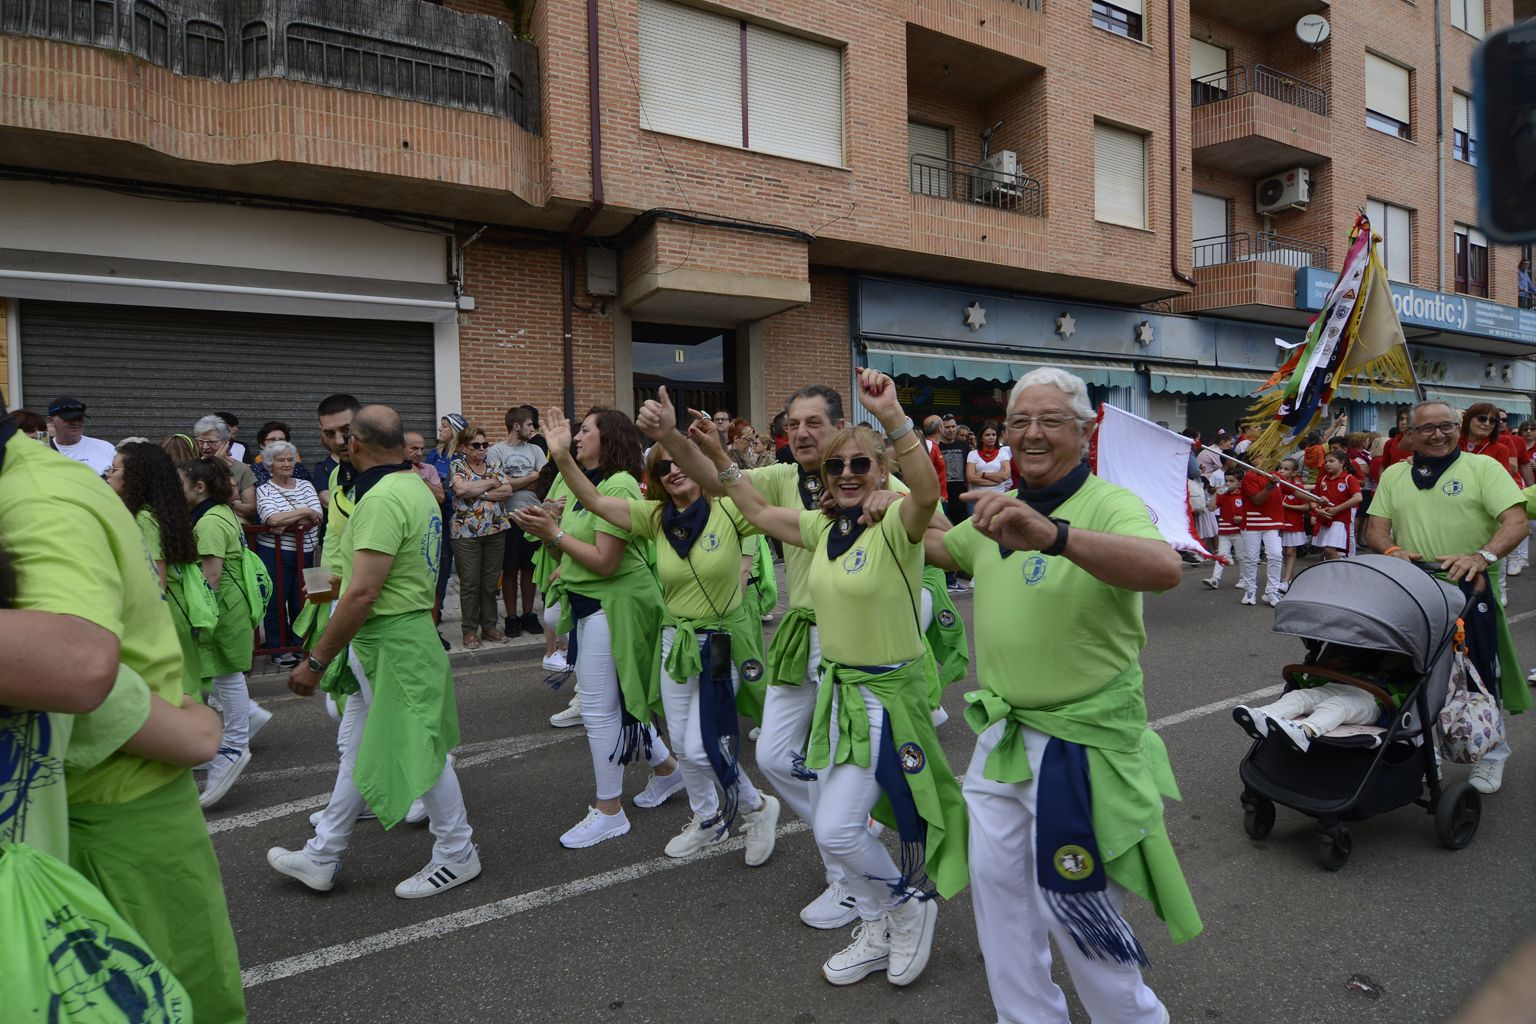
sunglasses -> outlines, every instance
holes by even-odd
[[[868,456],[861,455],[848,460],[838,457],[832,457],[825,460],[823,468],[827,476],[836,477],[844,475],[845,467],[851,470],[854,475],[863,475],[869,473],[873,466],[873,460]]]
[[[1487,415],[1477,415],[1472,417],[1473,420],[1480,423],[1488,423],[1493,422],[1494,417]]]
[[[674,471],[675,464],[672,460],[664,459],[658,459],[655,465],[655,471],[659,479],[669,475]]]
[[[474,449],[487,449],[490,445],[486,442],[470,442],[467,447]]]

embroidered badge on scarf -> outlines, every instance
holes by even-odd
[[[862,509],[838,509],[828,534],[826,549],[828,557],[834,561],[852,549],[868,525],[858,522],[862,514]]]
[[[710,505],[707,499],[700,497],[686,509],[680,510],[670,501],[663,505],[661,516],[662,530],[668,542],[680,558],[687,558],[692,548],[702,535],[710,515]]]
[[[798,475],[797,487],[805,510],[817,510],[820,506],[820,501],[823,488],[823,481],[819,471],[808,471],[797,463],[796,467]]]

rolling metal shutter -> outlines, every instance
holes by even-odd
[[[1098,122],[1095,126],[1095,176],[1096,220],[1138,228],[1145,228],[1147,219],[1146,141],[1144,136]]]
[[[88,406],[87,434],[114,442],[135,434],[156,441],[170,433],[189,432],[197,417],[220,410],[235,413],[241,420],[240,442],[252,447],[262,421],[285,420],[306,462],[324,458],[316,424],[315,405],[329,394],[349,391],[365,403],[388,403],[400,412],[407,428],[423,431],[430,440],[435,434],[433,324],[107,305],[22,301],[19,308],[22,387],[27,407],[43,411],[55,396],[76,396]]]

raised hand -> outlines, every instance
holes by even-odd
[[[571,425],[560,409],[552,407],[545,412],[543,433],[551,455],[570,451],[572,440]]]
[[[636,424],[639,430],[653,441],[660,441],[678,427],[676,411],[664,385],[657,389],[657,399],[649,399],[643,404],[636,417]]]
[[[691,421],[687,432],[688,436],[699,449],[717,466],[729,460],[720,444],[718,432],[710,416],[705,412],[689,409],[688,411]]]
[[[897,397],[895,383],[887,374],[868,368],[859,368],[857,393],[860,404],[877,418],[888,430],[900,426],[904,415]]]

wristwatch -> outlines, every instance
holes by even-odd
[[[328,663],[323,663],[316,659],[313,654],[309,654],[306,659],[308,667],[314,672],[321,674],[325,673],[328,668]]]
[[[1499,560],[1499,556],[1486,549],[1481,549],[1474,553],[1483,558],[1490,566]]]
[[[1069,521],[1051,516],[1050,520],[1057,528],[1056,538],[1049,547],[1042,549],[1041,554],[1052,556],[1058,556],[1062,554],[1067,546],[1069,535]]]

